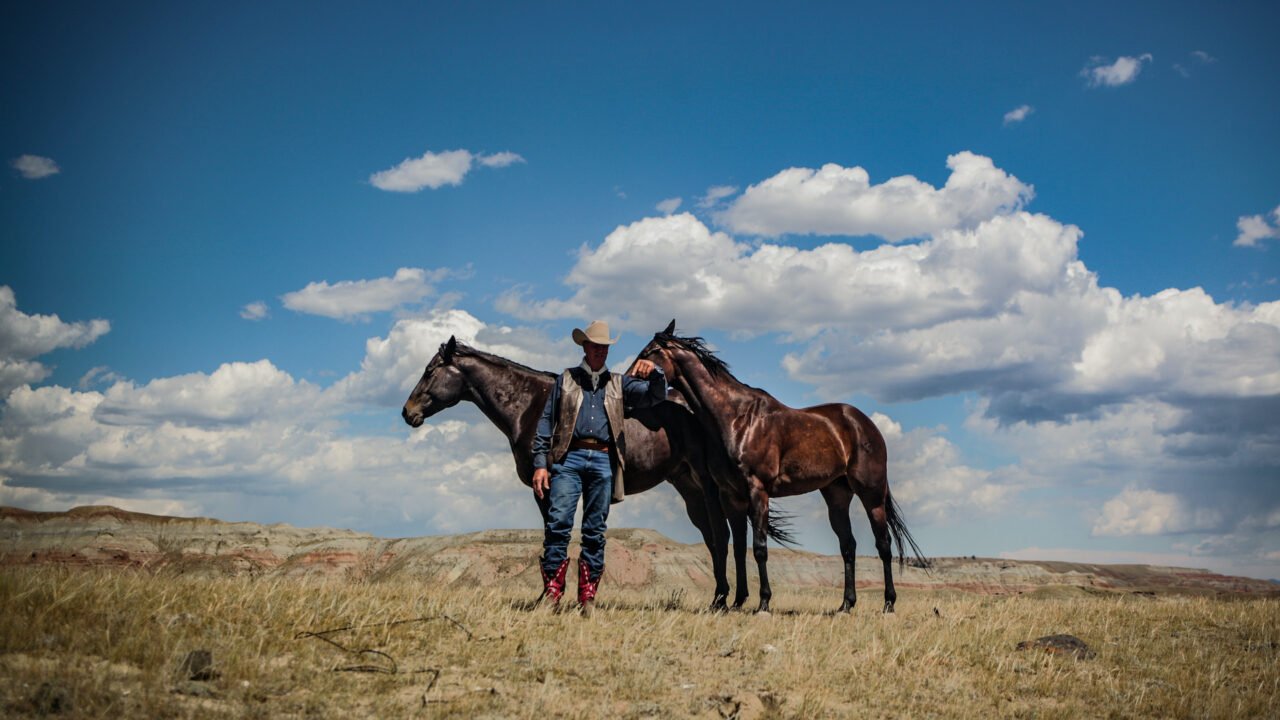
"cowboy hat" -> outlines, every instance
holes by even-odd
[[[609,327],[607,322],[602,320],[594,320],[587,327],[585,331],[575,328],[572,334],[574,342],[580,346],[589,341],[599,345],[610,345],[614,344],[618,341],[617,337],[610,339],[609,334]]]

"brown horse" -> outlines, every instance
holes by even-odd
[[[760,611],[768,611],[772,591],[768,583],[766,529],[770,498],[792,496],[819,490],[827,504],[829,521],[839,539],[844,568],[844,597],[840,612],[850,612],[856,601],[854,577],[856,543],[850,526],[850,506],[854,495],[860,499],[869,519],[884,569],[884,612],[892,612],[896,598],[892,575],[892,536],[898,541],[900,565],[904,560],[904,538],[920,562],[926,562],[902,520],[887,483],[887,449],[882,434],[865,414],[848,404],[827,404],[801,409],[789,408],[765,391],[742,384],[728,371],[728,366],[708,349],[700,337],[676,337],[674,319],[667,329],[657,334],[638,356],[661,365],[671,385],[682,392],[702,425],[720,439],[737,472],[714,474],[727,510],[747,510],[753,525],[753,549],[760,575]]]
[[[644,492],[667,480],[683,498],[688,516],[701,533],[712,557],[716,586],[712,609],[725,609],[729,590],[726,558],[729,535],[726,520],[732,525],[737,585],[734,607],[740,607],[748,597],[746,567],[746,514],[736,512],[726,519],[710,475],[724,473],[728,463],[718,442],[711,442],[686,407],[670,402],[635,412],[626,422],[627,433],[625,487],[626,496]],[[508,439],[520,481],[532,487],[533,463],[532,445],[538,421],[557,375],[535,370],[501,357],[472,348],[451,337],[428,363],[421,378],[403,407],[402,416],[410,426],[417,427],[430,417],[465,400],[473,402]],[[550,499],[536,500],[545,523]]]

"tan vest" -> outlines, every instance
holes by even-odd
[[[624,500],[624,488],[623,479],[625,464],[624,408],[621,375],[611,372],[609,381],[606,387],[604,407],[609,424],[611,444],[610,456],[614,483],[612,502],[617,503]],[[572,368],[564,371],[559,380],[561,390],[558,411],[558,421],[552,432],[551,448],[548,457],[554,462],[562,462],[569,449],[583,397],[582,389],[571,373]]]

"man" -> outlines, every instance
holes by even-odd
[[[608,323],[596,319],[585,330],[573,329],[573,341],[584,348],[584,359],[579,366],[566,369],[555,384],[542,413],[533,444],[534,466],[533,489],[538,499],[549,498],[541,568],[545,588],[544,596],[557,608],[563,594],[568,563],[567,550],[579,498],[583,505],[581,549],[578,565],[578,598],[584,614],[589,616],[604,566],[605,532],[610,503],[622,501],[625,445],[623,417],[629,409],[648,407],[665,400],[667,387],[663,371],[648,360],[638,360],[627,378],[609,372],[605,365],[610,346],[618,340],[610,337]]]

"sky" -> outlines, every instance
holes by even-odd
[[[559,370],[581,359],[570,331],[600,317],[622,335],[609,360],[622,367],[673,317],[682,333],[705,336],[738,377],[795,407],[845,401],[871,415],[888,441],[891,488],[925,554],[1161,564],[1280,579],[1280,85],[1279,6],[1274,3],[804,3],[235,3],[10,3],[0,21],[0,503],[45,511],[104,503],[144,512],[349,528],[394,537],[540,526],[530,491],[518,482],[505,438],[465,402],[411,430],[398,411],[433,353],[449,336],[540,369]],[[698,541],[673,489],[663,486],[614,506],[610,527],[652,527],[686,543]],[[819,495],[782,499],[805,549],[837,552]],[[854,513],[861,553],[874,547],[865,517]]]

